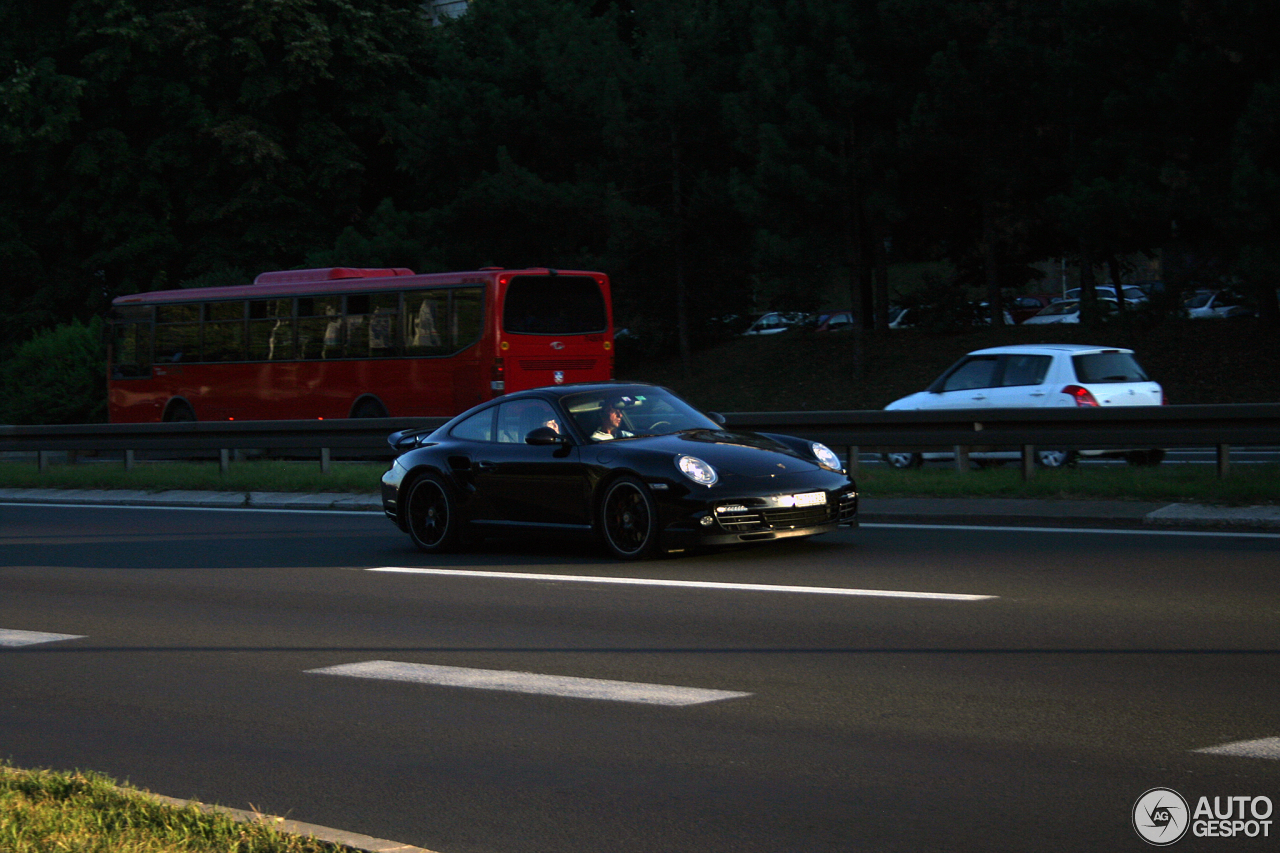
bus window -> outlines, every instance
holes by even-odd
[[[502,328],[509,333],[566,335],[604,332],[607,327],[607,310],[600,287],[594,279],[583,276],[559,275],[555,276],[515,276],[510,282],[506,291]]]
[[[449,292],[444,290],[410,292],[405,294],[405,353],[410,356],[443,355],[449,351],[442,334],[448,330],[448,306]]]
[[[175,304],[157,306],[156,311],[155,344],[155,361],[163,363],[196,362],[200,361],[200,303],[179,303]]]
[[[150,376],[151,354],[151,332],[152,312],[150,307],[136,308],[116,309],[113,319],[112,348],[112,378],[135,378]]]
[[[288,360],[294,357],[294,324],[291,299],[273,299],[269,300],[254,300],[249,303],[248,357],[250,361]]]
[[[245,342],[245,303],[240,301],[206,303],[205,308],[202,360],[208,362],[244,361],[246,357]]]
[[[349,294],[346,298],[346,336],[345,355],[352,358],[389,357],[397,354],[396,328],[400,297],[398,293],[374,293],[370,294]]]
[[[457,352],[469,346],[479,339],[482,329],[484,310],[484,299],[483,290],[479,288],[453,290],[453,302],[450,332],[452,337],[450,351]]]
[[[327,296],[299,297],[297,315],[298,357],[308,360],[341,357],[342,336],[341,296]]]

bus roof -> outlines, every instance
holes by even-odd
[[[283,297],[297,295],[385,290],[401,290],[405,288],[478,284],[490,281],[499,276],[546,275],[567,275],[603,278],[601,273],[543,268],[508,269],[496,267],[473,271],[427,274],[417,274],[406,268],[369,268],[335,267],[314,269],[264,272],[256,277],[253,284],[221,287],[193,288],[148,292],[115,297],[112,305],[140,305],[156,303]]]

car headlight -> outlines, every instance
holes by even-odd
[[[811,450],[821,466],[830,470],[838,472],[842,471],[842,466],[839,459],[833,451],[825,445],[814,441],[811,445]]]
[[[718,480],[718,475],[714,468],[704,461],[695,457],[686,455],[679,457],[676,461],[677,466],[684,475],[696,483],[706,486],[714,485]]]

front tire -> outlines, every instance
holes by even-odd
[[[432,473],[418,478],[409,487],[405,509],[406,529],[414,543],[420,550],[429,553],[439,553],[450,549],[457,543],[459,522],[456,503],[448,487],[441,478]]]
[[[658,548],[658,517],[656,504],[644,483],[634,477],[622,477],[607,485],[600,504],[599,513],[599,528],[607,547],[616,557],[626,560],[639,560],[654,557]]]

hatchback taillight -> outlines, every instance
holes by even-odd
[[[1089,390],[1077,385],[1068,385],[1061,392],[1072,397],[1077,407],[1099,407],[1099,403]]]

